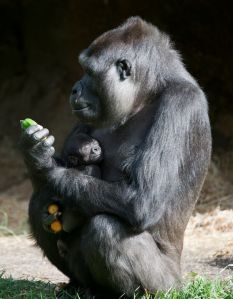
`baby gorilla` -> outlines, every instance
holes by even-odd
[[[77,133],[70,137],[66,142],[66,146],[61,155],[62,159],[62,164],[69,168],[76,168],[84,173],[84,174],[97,177],[101,176],[100,172],[100,168],[95,164],[99,164],[102,160],[103,156],[102,150],[97,140],[94,139],[86,134],[82,133]]]
[[[84,174],[89,176],[93,176],[99,178],[101,177],[100,167],[97,165],[102,161],[103,157],[102,150],[97,140],[96,140],[84,133],[77,133],[67,139],[65,149],[63,151],[61,156],[62,160],[62,164],[69,168],[76,168]],[[77,225],[79,221],[77,218],[77,211],[66,209],[62,215],[62,223],[64,231],[69,232],[73,230]]]
[[[98,141],[84,133],[80,133],[78,132],[66,141],[64,149],[61,154],[61,158],[55,158],[58,164],[64,167],[71,168],[75,168],[79,171],[86,175],[95,177],[100,178],[101,176],[100,168],[97,164],[101,162],[103,158],[103,153]],[[51,231],[50,227],[52,222],[56,219],[62,222],[62,229],[66,232],[70,232],[77,227],[84,221],[83,219],[75,209],[64,209],[61,205],[61,212],[54,214],[54,219],[53,217],[45,218],[44,224],[47,230]],[[55,197],[54,201],[55,205],[57,201]]]
[[[84,133],[76,133],[68,138],[65,143],[65,148],[62,152],[61,157],[58,161],[60,165],[61,164],[69,168],[76,168],[83,173],[83,174],[100,178],[101,176],[100,168],[97,164],[101,162],[103,158],[102,150],[97,140],[96,140]],[[59,253],[62,257],[66,257],[68,253],[68,249],[70,241],[72,237],[70,239],[70,233],[79,227],[85,220],[78,212],[76,209],[67,208],[62,210],[61,217],[62,227],[64,232],[61,234],[61,238],[57,242],[57,244]]]

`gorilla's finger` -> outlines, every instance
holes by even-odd
[[[53,146],[49,147],[45,147],[43,143],[44,142],[41,142],[37,144],[34,149],[35,153],[43,153],[43,155],[45,159],[49,157],[52,157],[55,153],[55,148]]]
[[[51,135],[49,136],[43,141],[43,145],[47,147],[52,146],[53,145],[55,140],[54,136]]]
[[[42,130],[44,128],[40,125],[33,125],[29,126],[25,131],[26,136],[27,135],[31,135],[38,131]]]
[[[53,146],[52,146],[55,139],[52,135],[50,135],[47,137],[46,137],[49,133],[50,132],[46,129],[43,129],[44,133],[42,132],[43,133],[35,138],[39,138],[42,134],[42,136],[40,140],[37,140],[37,144],[34,145],[33,150],[36,153],[43,153],[43,155],[50,156],[52,156],[55,152],[55,150]],[[41,132],[39,132],[35,134],[39,134]]]
[[[53,156],[55,153],[55,148],[53,146],[49,147],[43,147],[45,146],[41,143],[40,143],[37,148],[37,152],[39,149],[39,151],[44,152],[44,157],[48,158]]]
[[[21,149],[29,147],[27,146],[31,147],[35,142],[34,137],[33,139],[33,134],[43,129],[44,128],[40,125],[33,125],[22,131],[21,139],[20,144],[21,142]]]
[[[52,157],[55,153],[55,148],[53,146],[49,148],[50,152],[50,154]]]
[[[42,220],[44,225],[46,226],[50,226],[54,220],[57,220],[58,218],[57,214],[50,214],[46,213],[43,215],[43,219]]]
[[[49,134],[49,130],[46,128],[45,128],[41,130],[36,132],[36,133],[33,134],[33,139],[36,141],[40,141],[44,138],[46,138]]]

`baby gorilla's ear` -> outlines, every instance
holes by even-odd
[[[126,59],[121,59],[117,60],[116,64],[117,70],[119,74],[120,80],[122,80],[122,81],[126,79],[131,75],[131,63]]]

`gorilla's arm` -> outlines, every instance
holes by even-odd
[[[84,214],[91,215],[102,213],[110,213],[116,215],[138,229],[146,229],[156,224],[162,216],[166,216],[169,222],[174,214],[176,221],[185,222],[187,219],[182,219],[182,215],[186,215],[185,209],[189,210],[193,200],[199,192],[200,186],[199,178],[203,179],[203,174],[206,170],[206,160],[210,159],[211,141],[205,96],[199,87],[187,82],[171,82],[160,95],[158,108],[154,116],[154,121],[148,134],[132,161],[127,167],[132,182],[123,181],[116,183],[111,183],[81,174],[78,170],[72,170],[61,167],[53,167],[47,174],[48,180],[62,196],[68,199],[68,204],[77,205]]]
[[[49,130],[46,128],[44,128],[40,125],[33,125],[28,128],[22,132],[19,144],[19,147],[23,155],[25,164],[26,164],[31,181],[35,192],[40,190],[40,188],[47,184],[47,180],[44,174],[50,169],[58,166],[65,167],[66,163],[60,155],[55,154],[55,150],[53,144],[55,140],[54,136],[49,135]],[[64,153],[64,151],[72,136],[81,132],[87,134],[89,133],[90,129],[89,125],[79,124],[72,129],[70,133],[65,140],[64,145],[62,151],[62,156]],[[93,170],[89,167],[86,172],[91,175],[96,174],[96,169]]]
[[[190,208],[195,205],[195,201],[203,183],[203,174],[207,171],[206,166],[210,160],[211,150],[211,135],[208,114],[207,102],[204,94],[199,87],[187,82],[171,82],[166,88],[159,99],[160,104],[154,119],[154,124],[134,162],[134,175],[136,179],[135,183],[144,196],[144,201],[137,200],[135,209],[139,213],[137,216],[143,227],[149,227],[154,225],[161,218],[170,223],[184,227],[184,223],[188,221]]]

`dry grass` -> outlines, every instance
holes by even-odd
[[[233,158],[231,161],[231,154],[224,159],[220,160],[219,158],[215,158],[211,163],[207,177],[202,190],[200,198],[196,207],[196,211],[203,213],[213,210],[218,207],[222,210],[229,209],[233,209]]]

